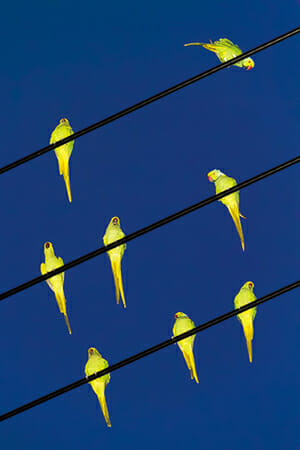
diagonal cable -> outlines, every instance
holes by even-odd
[[[0,415],[0,422],[22,413],[28,410],[79,387],[99,377],[117,370],[145,357],[172,345],[185,338],[201,332],[218,324],[247,310],[255,307],[265,302],[269,301],[294,289],[300,286],[300,280],[298,280],[256,300],[240,308],[228,312],[190,330],[184,333],[170,339],[164,341],[143,351],[129,357],[119,362],[112,365],[105,369],[94,374],[79,380],[23,405],[4,414]]]
[[[300,27],[297,27],[254,48],[228,61],[214,67],[175,85],[150,97],[120,111],[108,117],[76,132],[73,134],[53,144],[44,147],[28,155],[0,168],[0,175],[28,162],[58,147],[104,126],[129,114],[171,94],[192,84],[232,65],[247,57],[264,50],[285,40],[299,33],[300,31]]]
[[[186,208],[157,221],[128,235],[123,238],[108,245],[95,250],[80,257],[52,271],[28,281],[0,294],[0,301],[5,299],[29,288],[58,274],[70,269],[123,244],[128,242],[157,229],[188,214],[208,205],[224,197],[229,194],[233,193],[287,168],[300,162],[300,155],[290,160],[280,164],[268,170],[248,179],[225,191],[207,198]]]

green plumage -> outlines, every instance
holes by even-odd
[[[107,228],[103,237],[103,241],[105,246],[106,246],[116,241],[125,237],[125,233],[122,230],[120,226],[120,222],[118,218],[114,217],[115,218],[112,218]],[[124,252],[126,248],[126,244],[123,244],[109,251],[108,254],[113,257],[115,256],[118,257],[123,257]]]
[[[108,427],[111,427],[111,424],[105,397],[105,389],[110,380],[110,375],[109,373],[89,382],[98,398],[104,417]],[[88,351],[88,360],[85,366],[85,372],[86,376],[92,375],[102,370],[103,370],[109,366],[108,362],[103,358],[96,348],[91,347]]]
[[[198,376],[196,370],[193,352],[193,347],[195,338],[195,334],[191,336],[177,342],[178,346],[182,352],[188,368],[190,371],[191,379],[195,379],[196,382],[199,383]],[[181,312],[177,312],[175,315],[175,322],[173,328],[173,336],[175,337],[188,331],[195,328],[195,324],[185,313]]]
[[[256,315],[256,307],[255,307],[236,315],[241,324],[243,328],[244,334],[246,340],[249,358],[249,362],[252,363],[252,342],[254,334],[253,322]],[[252,281],[247,281],[242,287],[239,292],[236,296],[234,300],[234,305],[236,309],[240,308],[256,300],[256,297],[253,292],[254,284]]]
[[[73,149],[74,141],[71,141],[54,149],[58,162],[60,175],[63,175],[66,187],[68,198],[71,203],[72,199],[71,191],[69,173],[69,160]],[[54,130],[51,135],[50,144],[52,144],[72,135],[73,131],[67,118],[61,119],[59,124]]]
[[[234,300],[234,305],[236,310],[237,309],[256,300],[256,296],[253,292],[253,286],[254,286],[252,282],[246,282],[242,287],[239,292],[236,296]],[[244,315],[250,315],[253,321],[256,315],[257,309],[258,308],[254,307],[242,313],[237,316],[238,319],[241,323],[241,317]],[[249,288],[249,283],[251,283],[251,288]]]
[[[107,252],[111,263],[115,286],[117,305],[119,302],[119,297],[121,293],[121,295],[124,307],[126,309],[126,305],[121,272],[121,262],[124,252],[126,248],[126,244],[123,244]],[[103,238],[104,245],[106,246],[118,240],[122,239],[125,235],[120,226],[120,221],[118,217],[113,217],[110,222],[106,230],[105,234]]]
[[[237,183],[235,179],[228,176],[222,173],[215,181],[216,194],[217,194],[233,187],[237,185]],[[237,206],[239,206],[239,191],[236,192],[231,194],[219,200],[221,202],[226,205],[226,200],[233,201],[237,203]]]
[[[242,54],[242,51],[239,46],[235,44],[226,38],[221,38],[215,41],[210,41],[210,43],[204,43],[196,42],[185,44],[185,46],[196,45],[200,45],[216,54],[219,60],[223,63],[228,61]],[[236,66],[245,68],[248,70],[252,69],[255,65],[253,59],[248,57],[234,64]]]

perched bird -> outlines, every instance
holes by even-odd
[[[232,59],[242,54],[242,50],[240,49],[238,45],[232,43],[229,39],[222,38],[214,42],[210,41],[210,44],[206,43],[200,43],[196,42],[185,44],[183,46],[200,45],[204,47],[204,48],[209,50],[215,52],[218,58],[222,63]],[[249,70],[253,68],[255,64],[252,58],[248,57],[232,65],[245,68]]]
[[[121,293],[121,295],[124,307],[125,309],[126,307],[125,299],[122,280],[121,267],[121,262],[124,252],[126,248],[126,244],[123,244],[107,252],[111,263],[115,286],[117,304],[119,304],[119,297]],[[103,241],[105,246],[106,246],[126,236],[125,235],[120,226],[120,221],[118,217],[113,217],[110,222],[107,228],[103,237]]]
[[[253,329],[253,321],[255,317],[257,307],[248,310],[242,313],[237,315],[238,318],[242,325],[247,345],[248,352],[249,358],[250,363],[252,363],[252,343],[254,330]],[[247,281],[242,287],[239,292],[234,299],[234,303],[235,309],[239,309],[239,308],[256,300],[256,297],[253,292],[254,284],[252,281]]]
[[[59,170],[60,175],[63,175],[67,191],[69,202],[72,202],[70,183],[69,174],[69,160],[73,149],[74,141],[71,141],[67,143],[54,149],[56,156],[58,160]],[[66,118],[62,118],[59,123],[59,124],[54,130],[51,135],[50,144],[53,144],[73,134],[73,131],[70,125],[68,120]]]
[[[191,378],[195,380],[198,384],[199,382],[196,370],[193,352],[193,347],[195,335],[191,336],[186,338],[182,340],[177,342],[177,344],[182,352],[188,368],[190,370]],[[174,317],[176,318],[173,328],[173,336],[175,337],[185,332],[195,328],[194,322],[183,312],[177,312]]]
[[[223,203],[228,209],[231,215],[237,230],[240,238],[243,252],[245,248],[243,233],[240,218],[241,217],[245,219],[246,217],[241,214],[239,210],[239,190],[222,198],[219,201]],[[236,179],[226,176],[224,173],[217,169],[214,169],[208,173],[208,180],[215,183],[216,194],[220,193],[237,185]]]
[[[110,373],[109,373],[90,382],[89,383],[92,387],[98,398],[104,417],[108,427],[111,427],[111,424],[105,397],[105,389],[110,380]],[[109,365],[107,361],[103,358],[96,348],[89,348],[88,353],[88,360],[85,366],[85,373],[87,377],[107,368]]]
[[[46,280],[48,285],[54,293],[60,312],[64,314],[65,320],[70,334],[71,334],[71,330],[67,314],[66,307],[66,299],[64,293],[63,287],[64,279],[64,272],[63,272]],[[43,276],[48,272],[50,272],[64,265],[62,257],[56,257],[54,251],[53,246],[51,242],[46,242],[44,245],[45,263],[41,263],[40,269]]]

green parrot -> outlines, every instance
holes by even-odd
[[[111,263],[115,286],[117,304],[119,304],[119,297],[121,293],[124,308],[126,308],[125,298],[124,293],[122,280],[121,267],[121,262],[124,252],[126,248],[126,244],[123,244],[107,252]],[[103,237],[103,241],[105,246],[106,246],[126,236],[125,235],[120,226],[120,221],[118,217],[113,217],[110,222],[107,228]]]
[[[105,397],[105,389],[110,380],[110,373],[109,373],[94,380],[89,383],[92,387],[98,398],[104,417],[108,427],[111,427],[111,424]],[[107,368],[109,365],[107,361],[103,358],[96,348],[89,348],[88,353],[88,360],[85,366],[85,373],[87,377]]]
[[[252,363],[252,343],[254,330],[253,329],[253,321],[255,317],[257,307],[248,310],[242,313],[237,315],[238,320],[241,322],[246,340],[249,358],[250,363]],[[256,300],[256,296],[253,292],[254,284],[252,281],[247,281],[242,287],[239,292],[235,297],[234,302],[235,309],[239,309],[239,308]]]
[[[239,210],[239,190],[222,198],[219,201],[223,203],[228,209],[231,215],[237,230],[240,238],[243,252],[245,248],[243,233],[240,218],[241,217],[245,219],[246,217],[241,214]],[[220,193],[237,185],[236,179],[226,176],[224,173],[217,169],[214,169],[208,173],[208,180],[215,183],[216,194]]]
[[[196,334],[186,338],[182,340],[177,342],[177,344],[182,352],[188,368],[190,371],[191,379],[195,379],[198,384],[199,382],[196,370],[193,352],[193,347],[194,341]],[[195,324],[185,313],[181,312],[177,312],[174,317],[176,318],[173,328],[173,336],[175,337],[185,332],[195,328]]]
[[[59,171],[60,175],[63,175],[67,191],[69,202],[72,202],[70,183],[69,174],[69,160],[73,149],[74,141],[71,141],[67,143],[54,149],[56,156],[58,160],[59,167]],[[59,123],[59,124],[54,130],[51,135],[50,144],[53,144],[73,134],[73,131],[68,120],[66,118],[62,118]]]
[[[60,312],[64,314],[65,320],[70,334],[71,334],[71,330],[67,314],[66,307],[66,299],[64,293],[63,287],[64,279],[64,272],[63,272],[46,280],[46,282],[51,289],[54,293]],[[42,275],[52,271],[64,265],[62,257],[56,257],[54,251],[53,246],[51,242],[46,242],[44,245],[45,263],[41,263],[40,269]]]
[[[215,52],[218,58],[222,63],[232,59],[242,54],[242,50],[240,49],[238,45],[232,43],[229,39],[222,38],[214,42],[210,41],[210,44],[194,42],[192,43],[184,44],[184,46],[199,45],[203,46],[204,48],[209,50]],[[249,70],[253,68],[255,64],[252,58],[248,57],[234,64],[236,66],[240,67],[245,68]]]

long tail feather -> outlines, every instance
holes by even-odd
[[[190,43],[184,44],[184,46],[192,46],[197,45],[202,46],[206,49],[207,49],[216,53],[217,51],[217,47],[213,44],[211,43],[209,44],[197,42],[194,42]]]
[[[119,297],[120,295],[118,281],[116,267],[116,262],[115,260],[111,260],[111,263],[113,275],[115,287],[116,301],[118,305],[119,303]]]
[[[119,299],[120,293],[123,303],[125,309],[126,305],[124,292],[122,280],[121,267],[121,258],[119,258],[111,261],[112,269],[114,278],[116,294],[117,304],[119,303]]]
[[[244,239],[242,228],[240,220],[240,215],[239,210],[237,204],[232,204],[234,205],[228,205],[228,208],[233,220],[237,230],[240,238],[241,244],[243,250],[243,252],[245,248]]]
[[[254,331],[253,328],[253,322],[252,318],[248,315],[241,319],[242,324],[245,338],[246,339],[247,347],[249,358],[250,363],[252,363],[252,343]]]
[[[64,159],[62,162],[62,174],[64,178],[65,183],[68,197],[70,203],[72,202],[71,189],[70,185],[69,172],[69,160]]]
[[[198,384],[199,382],[196,370],[194,357],[192,349],[188,351],[182,350],[182,352],[188,368],[189,368],[191,376],[191,379],[195,379],[195,380]]]
[[[70,325],[67,314],[66,307],[66,301],[63,290],[60,292],[55,291],[55,295],[58,306],[61,313],[64,314],[66,324],[68,328],[69,334],[72,334]]]
[[[202,46],[205,45],[205,44],[197,42],[194,42],[190,43],[184,44],[184,46],[191,46],[198,45]]]
[[[69,334],[71,335],[72,333],[69,321],[67,314],[68,313],[64,314],[66,324],[68,328]]]
[[[97,395],[105,420],[108,427],[111,427],[111,423],[110,421],[109,414],[105,397],[104,390],[104,386],[103,389],[103,393],[97,393]]]

